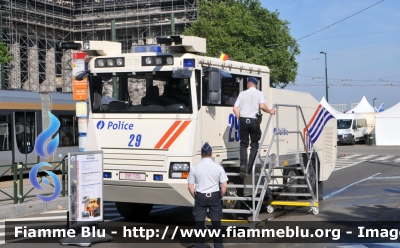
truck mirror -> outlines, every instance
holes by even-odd
[[[211,68],[211,69],[208,76],[208,99],[209,103],[220,104],[221,100],[221,79],[220,70],[216,68]]]

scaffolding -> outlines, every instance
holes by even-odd
[[[67,92],[71,91],[71,65],[72,53],[63,51],[56,45],[62,41],[111,40],[111,21],[115,20],[116,41],[122,43],[122,52],[129,52],[132,45],[153,44],[156,37],[182,34],[185,28],[197,19],[197,5],[195,0],[81,0],[66,1],[62,0],[0,0],[1,10],[1,31],[3,40],[9,48],[14,60],[4,66],[4,74],[1,78],[1,84],[3,88],[23,89],[42,92],[49,91],[60,91]],[[171,31],[171,22],[175,24],[175,29]]]
[[[330,104],[333,108],[342,113],[344,113],[348,110],[347,108],[347,104]]]

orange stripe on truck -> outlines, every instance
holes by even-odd
[[[166,149],[168,149],[172,144],[179,136],[190,123],[192,121],[185,121],[174,134],[165,145],[163,148]]]
[[[181,122],[182,121],[175,121],[172,125],[164,135],[159,141],[156,145],[155,148],[161,148],[161,147],[166,140],[172,133],[177,127]]]

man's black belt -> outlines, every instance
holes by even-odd
[[[257,121],[257,118],[253,117],[255,118],[241,117],[238,119],[243,120],[248,124],[253,121],[253,122]]]
[[[218,193],[216,194],[220,194],[220,192],[219,191],[215,191],[215,192],[204,193],[196,192],[196,194],[205,195],[208,197],[211,197],[212,195]]]

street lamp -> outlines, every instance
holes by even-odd
[[[324,52],[321,51],[320,54],[324,54],[325,56],[325,69],[326,85],[326,100],[328,103],[328,84],[327,69],[327,59],[326,54],[328,53]]]
[[[378,98],[374,98],[373,101],[373,108],[374,106],[374,101]],[[375,109],[375,108],[374,107],[374,109]]]

